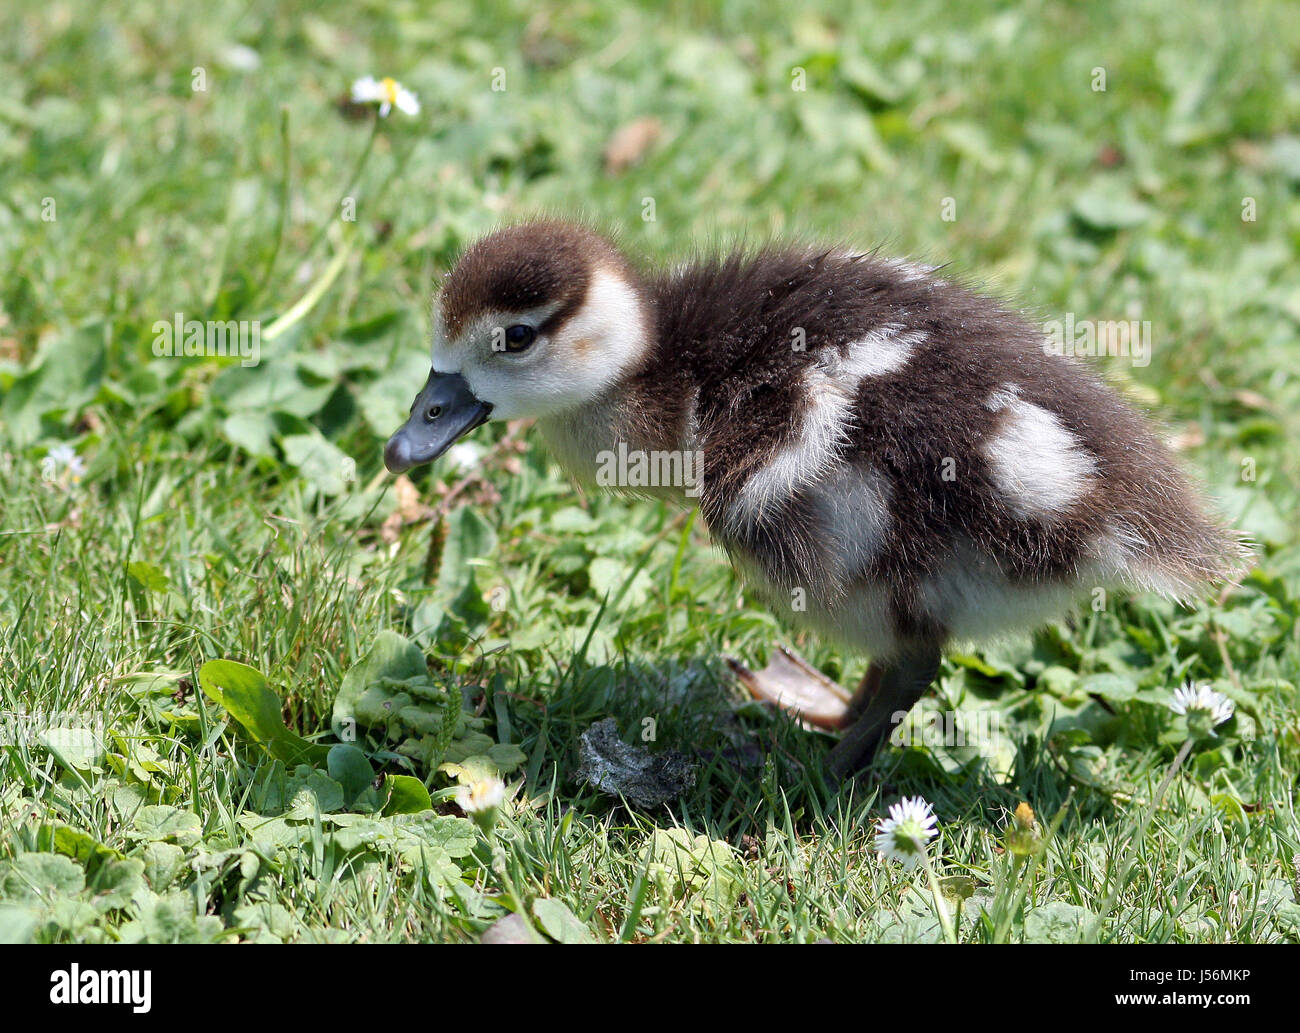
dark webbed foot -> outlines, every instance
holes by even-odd
[[[886,664],[872,662],[857,693],[849,704],[849,714],[855,719],[828,757],[827,768],[833,779],[839,781],[867,767],[897,722],[908,713],[933,682],[938,672],[941,654],[938,645],[921,644],[909,647]]]

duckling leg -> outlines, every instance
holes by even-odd
[[[920,644],[911,647],[887,664],[872,662],[858,692],[850,703],[848,711],[853,723],[828,756],[827,765],[829,773],[837,782],[867,767],[901,716],[907,714],[933,682],[938,672],[941,652],[937,645]]]
[[[805,725],[830,730],[845,728],[852,720],[850,695],[846,690],[816,669],[797,653],[785,647],[778,647],[766,667],[759,671],[751,671],[736,659],[728,657],[727,662],[742,685],[757,699],[772,703],[796,715]]]

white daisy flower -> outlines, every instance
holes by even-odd
[[[419,113],[420,105],[414,94],[395,80],[389,77],[378,80],[370,75],[354,81],[351,92],[351,101],[356,104],[379,103],[379,115],[386,118],[394,106],[411,117]]]
[[[482,814],[488,814],[499,809],[505,801],[505,785],[499,777],[491,776],[458,787],[455,794],[456,803],[466,815],[472,817]]]
[[[1195,719],[1204,725],[1206,732],[1231,718],[1235,710],[1235,704],[1224,695],[1214,690],[1205,682],[1197,686],[1187,685],[1175,690],[1173,700],[1169,705],[1175,713],[1188,716],[1189,722]]]
[[[899,862],[909,869],[914,868],[924,857],[927,844],[936,834],[936,819],[929,804],[920,795],[913,798],[904,798],[901,802],[890,807],[888,818],[880,824],[875,840],[875,849],[890,859]]]
[[[51,448],[41,462],[42,476],[48,482],[63,479],[73,484],[79,483],[85,471],[85,462],[71,445],[61,444]]]

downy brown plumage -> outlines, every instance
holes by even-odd
[[[537,221],[501,230],[472,245],[447,277],[436,307],[431,378],[384,454],[394,472],[430,460],[484,419],[531,417],[561,465],[580,482],[595,484],[610,455],[660,453],[701,459],[702,475],[690,485],[604,485],[696,502],[712,535],[776,612],[873,658],[862,687],[836,723],[851,726],[829,762],[839,776],[867,763],[899,712],[909,710],[937,673],[940,650],[950,642],[982,639],[1053,618],[1085,590],[1106,584],[1148,589],[1184,599],[1239,570],[1247,554],[1241,540],[1215,520],[1146,421],[1079,361],[1047,351],[1042,331],[1021,316],[929,269],[869,253],[799,246],[738,251],[660,272],[639,272],[606,237],[566,221]]]

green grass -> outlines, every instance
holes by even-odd
[[[1300,484],[1300,296],[1293,281],[1300,220],[1296,13],[1288,4],[1199,2],[837,5],[816,16],[779,3],[563,4],[209,2],[190,6],[10,0],[0,56],[0,465],[0,938],[44,940],[265,938],[367,940],[473,939],[507,910],[558,899],[597,940],[931,940],[940,934],[924,880],[876,858],[872,823],[898,795],[924,794],[938,813],[937,873],[974,879],[959,932],[964,940],[1271,941],[1300,939],[1291,859],[1300,849],[1293,790],[1300,773],[1300,539],[1294,523]],[[920,745],[884,754],[869,780],[836,793],[818,775],[831,740],[736,700],[722,656],[757,664],[784,641],[848,684],[863,661],[786,630],[751,599],[698,526],[666,508],[574,493],[523,428],[481,431],[483,474],[451,500],[448,544],[428,562],[431,521],[389,522],[398,504],[379,452],[424,375],[429,289],[463,243],[505,219],[538,210],[587,215],[648,261],[667,261],[713,241],[805,233],[935,261],[1043,316],[1150,321],[1151,364],[1097,364],[1164,421],[1198,476],[1259,547],[1257,568],[1234,590],[1187,611],[1149,597],[1115,598],[1028,638],[948,660],[924,711],[995,721],[999,733],[968,748]],[[359,844],[354,813],[299,813],[287,848],[251,831],[286,772],[197,691],[203,663],[228,657],[265,673],[294,731],[325,735],[342,678],[387,628],[419,642],[439,683],[469,685],[493,736],[523,749],[527,780],[491,854],[451,804],[448,777],[422,769],[440,814],[424,856]],[[572,781],[580,733],[611,714],[630,742],[653,720],[655,747],[699,756],[697,785],[664,812],[629,810]],[[261,364],[153,356],[154,322],[187,318],[262,320]],[[1145,825],[1153,794],[1186,736],[1164,701],[1185,680],[1210,681],[1239,707],[1217,739],[1200,741]],[[418,118],[346,119],[336,101],[362,74],[395,75],[422,99]],[[1035,865],[1013,871],[1002,837],[1019,802],[1062,822]],[[663,135],[631,169],[607,174],[602,149],[619,126],[656,116]],[[726,844],[678,872],[666,833],[678,827]],[[46,481],[41,459],[70,442],[88,466],[79,484]],[[440,467],[415,478],[429,506],[456,477]],[[270,340],[269,327],[319,286],[319,300]],[[51,747],[48,728],[89,724],[95,734]],[[243,69],[235,43],[255,49],[260,65]],[[372,817],[382,842],[397,819]]]

